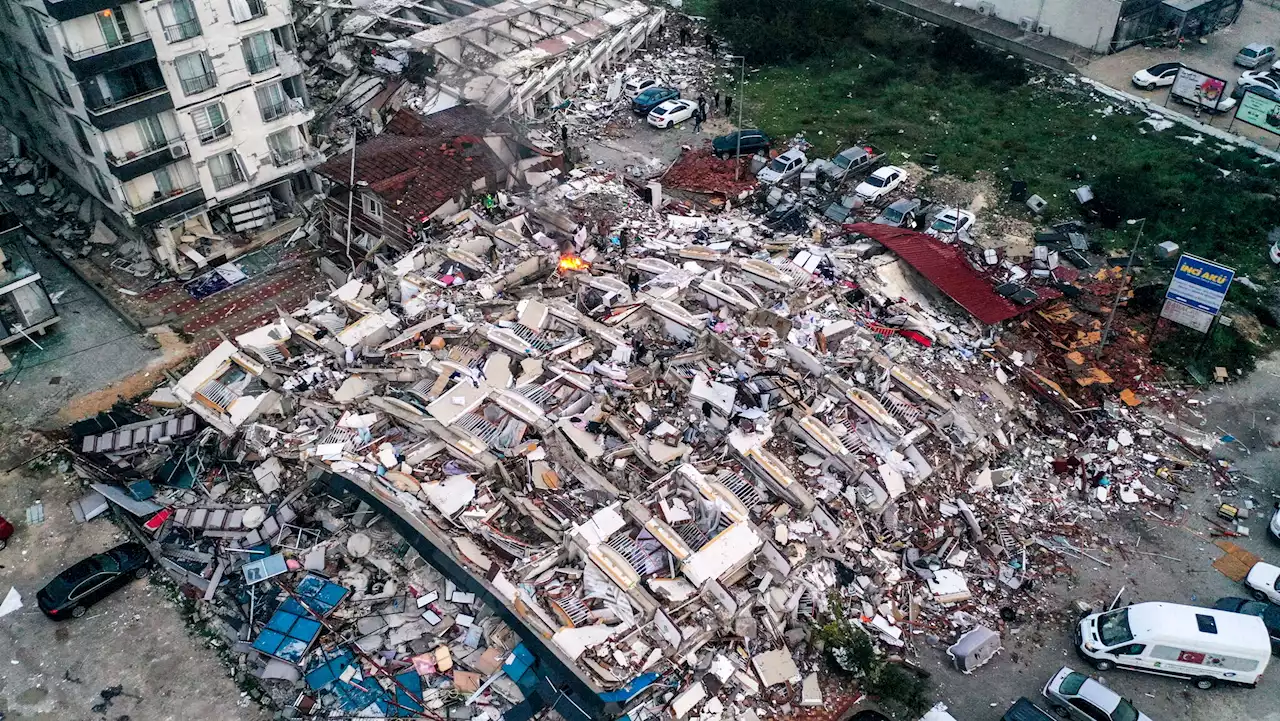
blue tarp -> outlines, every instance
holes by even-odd
[[[646,689],[661,677],[656,673],[646,673],[637,677],[625,686],[611,692],[601,693],[600,697],[603,701],[624,704]]]
[[[354,657],[351,651],[345,650],[335,655],[318,654],[312,667],[305,675],[305,681],[312,690],[327,690],[338,698],[340,706],[346,711],[356,713],[376,703],[384,714],[390,706],[386,693],[376,681],[369,679],[363,679],[344,682],[339,679],[347,667],[354,665]]]
[[[303,657],[322,629],[321,623],[307,614],[299,615],[283,607],[274,613],[263,630],[253,644],[253,648],[269,655],[294,664],[300,663]]]
[[[350,593],[349,589],[314,575],[308,574],[297,585],[294,591],[296,599],[291,597],[281,607],[299,615],[306,615],[307,608],[314,614],[322,617],[327,615]]]
[[[397,683],[395,689],[396,705],[385,710],[391,717],[412,718],[418,716],[424,711],[423,707],[416,699],[421,699],[423,694],[422,679],[415,669],[411,668],[395,676]]]

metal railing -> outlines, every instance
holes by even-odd
[[[208,144],[230,135],[231,131],[229,120],[225,120],[217,126],[212,126],[206,131],[200,131],[198,128],[198,137],[202,145]]]
[[[250,74],[256,74],[273,68],[278,65],[276,55],[272,50],[266,53],[256,54],[246,54],[245,59],[247,68]]]
[[[281,150],[271,150],[272,163],[277,166],[284,166],[297,161],[303,157],[305,150],[302,146],[294,148]]]
[[[196,37],[202,34],[202,29],[197,17],[189,20],[177,23],[162,25],[164,33],[167,42],[172,43],[191,38]]]
[[[215,189],[222,190],[245,181],[243,173],[237,169],[232,172],[224,174],[211,174],[212,181]]]
[[[89,112],[98,115],[108,111],[117,109],[126,105],[141,101],[167,93],[168,91],[166,87],[162,86],[154,89],[148,89],[134,95],[119,99],[114,99],[107,101],[95,106],[90,106],[87,108]]]
[[[125,204],[132,212],[137,213],[156,206],[173,199],[201,189],[200,182],[196,182],[181,188],[176,188],[166,193],[156,191],[150,199],[136,204],[132,202],[126,197]]]
[[[166,150],[173,141],[167,138],[156,141],[145,143],[142,149],[135,151],[127,151],[122,155],[118,156],[109,151],[106,155],[106,160],[113,165],[118,166],[124,165],[161,150]]]
[[[213,72],[209,72],[200,76],[184,79],[180,79],[180,86],[186,96],[203,92],[216,86],[216,76]]]
[[[263,122],[269,122],[285,115],[291,112],[289,102],[286,100],[268,106],[264,106],[261,110],[261,114]]]
[[[128,39],[122,38],[115,41],[75,51],[64,47],[64,55],[71,60],[78,60],[100,54],[110,50],[149,40],[149,35],[145,32],[131,33]]]

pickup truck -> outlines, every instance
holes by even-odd
[[[881,151],[868,144],[861,144],[845,149],[829,160],[818,161],[813,164],[820,177],[841,185],[845,180],[865,171],[869,170],[881,161],[884,155]]]

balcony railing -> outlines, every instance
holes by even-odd
[[[126,197],[125,204],[133,214],[137,214],[156,207],[182,196],[200,190],[201,186],[198,181],[182,188],[176,188],[166,193],[155,191],[150,199],[135,204]]]
[[[176,162],[180,157],[185,157],[186,153],[175,154],[169,143],[173,141],[167,141],[163,143],[150,143],[140,151],[131,151],[122,157],[108,154],[107,159],[109,172],[114,176],[122,181],[128,181]]]
[[[154,89],[150,89],[126,98],[114,99],[88,108],[89,121],[100,130],[107,130],[174,108],[173,102],[167,88],[161,87]]]
[[[127,39],[120,39],[114,42],[107,43],[75,51],[64,47],[64,53],[69,60],[79,60],[106,52],[113,49],[129,45],[135,43],[149,40],[149,35],[145,32],[130,32],[130,37]]]
[[[304,156],[305,148],[301,147],[287,149],[275,150],[271,150],[272,163],[278,167],[283,167],[299,160]]]
[[[146,143],[141,149],[134,151],[127,151],[121,155],[117,155],[111,152],[106,153],[106,160],[110,163],[117,165],[123,165],[149,154],[167,148],[174,141],[167,139],[163,139],[158,141]]]
[[[216,75],[211,72],[200,76],[184,79],[180,79],[180,85],[185,95],[192,95],[200,93],[215,87],[217,82]]]
[[[197,17],[189,20],[177,23],[162,25],[166,41],[172,43],[196,37],[202,34],[202,29]]]
[[[278,65],[276,54],[272,52],[250,55],[246,55],[246,65],[250,74],[257,74],[273,68]]]
[[[268,122],[284,116],[289,113],[289,105],[287,101],[281,101],[281,102],[266,106],[261,109],[262,121]]]
[[[244,182],[245,178],[242,172],[237,170],[230,173],[222,174],[211,174],[214,187],[218,190],[223,190],[238,184]]]

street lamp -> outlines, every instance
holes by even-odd
[[[1146,217],[1139,219],[1130,219],[1125,222],[1129,225],[1138,225],[1138,231],[1123,274],[1105,326],[1101,335],[1099,347],[1094,357],[1100,357],[1108,339],[1119,302],[1126,287],[1128,278],[1132,271],[1132,264],[1145,227]]]
[[[741,55],[731,55],[730,58],[740,60],[740,76],[738,88],[738,104],[739,110],[737,128],[735,158],[735,182],[740,181],[741,164],[740,162],[743,109],[745,104],[745,56]]]

